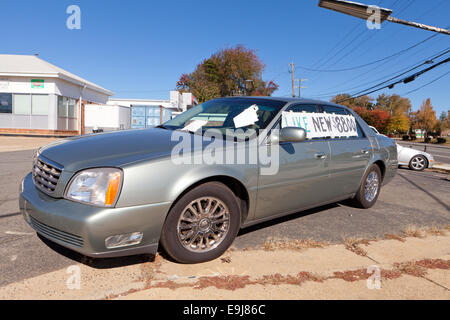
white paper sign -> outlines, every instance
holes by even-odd
[[[325,113],[288,112],[282,112],[282,128],[287,127],[300,127],[306,130],[307,134],[307,138],[324,137],[345,137],[358,136],[356,120],[352,115],[345,115]]]
[[[250,125],[251,125],[258,121],[258,117],[257,113],[258,109],[258,106],[254,104],[255,105],[252,105],[248,108],[235,117],[233,119],[235,127],[236,128],[244,127]]]
[[[192,132],[196,132],[198,130],[203,126],[209,122],[206,120],[194,120],[182,129],[183,130]]]

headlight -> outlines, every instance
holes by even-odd
[[[100,206],[111,207],[115,205],[122,184],[123,174],[121,170],[116,168],[97,168],[93,169],[87,169],[76,174],[72,179],[66,191],[65,197],[68,199]]]

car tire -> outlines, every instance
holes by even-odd
[[[377,200],[380,192],[381,184],[381,171],[378,165],[374,164],[369,167],[369,168],[363,178],[360,186],[354,198],[354,202],[358,207],[363,208],[369,208],[373,206]]]
[[[428,167],[428,161],[425,156],[421,155],[415,155],[417,156],[412,157],[408,165],[411,170],[418,171],[422,171],[426,168]]]
[[[167,254],[174,260],[181,263],[197,263],[209,261],[219,257],[227,250],[234,240],[239,230],[241,222],[241,216],[239,203],[233,192],[224,184],[217,182],[209,182],[194,188],[186,193],[175,203],[169,212],[163,227],[161,237],[161,243]]]

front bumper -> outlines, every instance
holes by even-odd
[[[32,180],[31,174],[27,174],[22,184],[19,202],[20,210],[28,224],[42,236],[56,243],[90,257],[115,257],[139,254],[156,254],[162,228],[171,203],[167,202],[120,208],[103,208],[79,203],[64,199],[57,199],[50,197],[37,189]],[[107,249],[105,245],[105,239],[110,236],[129,233],[142,231],[143,237],[141,243],[121,248]]]

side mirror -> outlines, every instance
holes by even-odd
[[[281,129],[279,137],[279,142],[301,142],[306,140],[306,130],[302,128],[296,127],[286,127]]]
[[[306,130],[302,128],[296,127],[285,127],[285,128],[280,129],[279,134],[272,133],[270,136],[269,141],[270,144],[275,144],[283,142],[301,142],[306,140]]]

